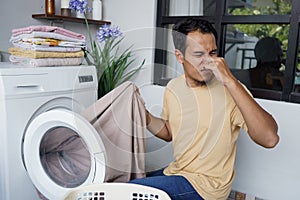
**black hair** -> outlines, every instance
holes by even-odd
[[[189,32],[192,32],[197,30],[201,32],[202,33],[212,33],[217,41],[217,33],[215,29],[210,22],[206,21],[207,20],[200,19],[193,17],[189,17],[191,18],[186,18],[174,24],[172,32],[173,40],[175,48],[176,49],[180,50],[183,54],[185,53],[186,43],[186,37]]]

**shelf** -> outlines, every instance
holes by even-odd
[[[70,16],[53,15],[39,14],[32,14],[32,18],[37,19],[43,19],[55,21],[64,21],[80,23],[85,23],[85,19],[83,18],[78,18]],[[88,19],[89,24],[101,25],[106,24],[111,24],[111,22],[107,21],[98,20]]]

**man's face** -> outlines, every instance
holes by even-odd
[[[186,49],[183,61],[183,65],[187,81],[190,86],[196,86],[200,83],[207,82],[211,80],[214,76],[211,70],[205,69],[205,66],[209,64],[213,59],[213,58],[217,57],[217,48],[215,38],[213,34],[208,33],[204,34],[198,31],[188,33],[187,38],[186,45]]]

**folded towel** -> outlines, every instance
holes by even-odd
[[[22,28],[14,29],[12,31],[12,35],[15,36],[26,33],[30,33],[34,31],[51,32],[57,33],[63,35],[73,38],[80,39],[85,39],[85,36],[63,28],[54,26],[50,26],[39,25],[35,26],[30,26]]]
[[[82,58],[42,58],[36,59],[23,57],[11,55],[10,54],[9,59],[12,63],[27,66],[37,67],[56,66],[76,66],[81,64],[82,62]]]
[[[48,32],[32,31],[34,32],[24,34],[16,35],[17,36],[12,35],[10,39],[10,42],[19,41],[23,39],[24,38],[51,38],[65,41],[69,41],[85,43],[86,41],[85,39],[81,39],[69,37],[67,36],[52,32]]]
[[[25,42],[12,42],[13,46],[24,50],[44,51],[55,52],[77,52],[82,50],[82,48],[80,47],[70,47],[52,46],[47,46],[41,45],[29,44]]]
[[[55,46],[72,47],[84,47],[85,45],[85,43],[83,42],[65,41],[60,40],[51,38],[24,38],[20,41],[26,43],[36,45],[51,46]]]
[[[10,47],[8,50],[9,53],[16,56],[31,58],[59,58],[82,57],[84,56],[84,52],[83,51],[73,52],[53,52],[43,51],[25,50],[20,48],[14,47]]]
[[[59,46],[60,40],[51,38],[23,38],[18,42],[23,42],[27,44],[39,45],[48,46]]]
[[[15,46],[22,46],[25,48],[30,48],[30,46],[34,46],[34,47],[38,46],[43,47],[48,47],[52,46],[59,47],[68,47],[81,48],[85,48],[85,43],[69,41],[62,41],[54,39],[48,38],[24,38],[23,40],[11,42]]]

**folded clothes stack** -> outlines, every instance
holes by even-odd
[[[24,28],[14,29],[12,31],[12,35],[10,41],[14,46],[8,49],[9,53],[11,54],[9,58],[12,63],[34,66],[34,67],[53,66],[79,65],[82,63],[82,59],[84,55],[83,49],[86,47],[86,43],[85,36],[60,27],[50,26],[29,26]]]

